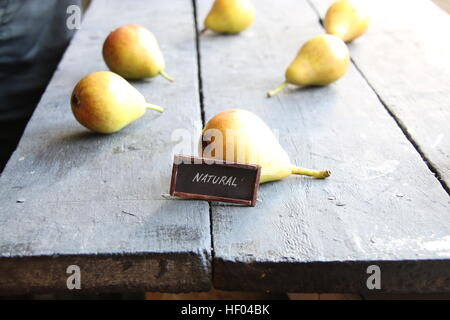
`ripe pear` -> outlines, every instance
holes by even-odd
[[[231,109],[222,112],[216,115],[208,122],[203,130],[199,145],[199,154],[204,157],[229,162],[235,162],[247,164],[254,164],[262,166],[261,172],[260,183],[278,180],[285,178],[293,174],[305,175],[321,179],[328,177],[331,173],[328,171],[319,171],[306,169],[298,167],[292,164],[289,157],[276,138],[270,129],[259,117],[252,113],[241,109]]]
[[[340,37],[344,42],[349,42],[366,32],[369,22],[369,18],[354,2],[347,0],[339,0],[332,4],[327,11],[324,21],[324,26],[327,33]]]
[[[114,73],[106,71],[91,73],[78,82],[73,91],[71,98],[71,105],[73,114],[80,124],[93,131],[100,133],[113,133],[118,131],[142,116],[143,116],[147,109],[152,109],[163,113],[163,108],[146,103],[145,99],[141,93],[128,83],[125,79]]]
[[[205,28],[201,31],[202,33],[209,29],[217,33],[236,34],[248,28],[253,23],[255,14],[255,8],[251,0],[215,0],[215,1],[211,9],[204,22]]]
[[[320,86],[327,85],[339,79],[347,71],[350,59],[349,51],[345,43],[339,37],[324,34],[312,38],[303,45],[294,60],[287,69],[285,75],[285,82],[267,94],[270,97],[276,94],[288,85],[288,83],[302,86],[309,85]]]
[[[111,32],[104,42],[103,49],[103,54],[104,60],[110,70],[120,75],[126,79],[139,79],[150,78],[161,75],[170,81],[174,80],[164,72],[165,66],[165,60],[155,36],[148,30],[142,26],[134,25],[125,25]]]

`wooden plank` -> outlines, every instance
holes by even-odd
[[[38,107],[17,150],[10,161],[0,180],[0,257],[0,292],[14,293],[66,290],[66,267],[72,263],[81,266],[82,290],[146,290],[176,292],[208,290],[210,286],[210,240],[209,207],[206,202],[165,200],[162,195],[168,192],[175,144],[179,143],[170,138],[175,129],[192,130],[201,120],[199,101],[194,17],[192,3],[184,0],[166,2],[141,0],[125,1],[97,0],[92,3],[81,30],[76,35]],[[133,83],[151,102],[166,107],[166,112],[162,115],[150,112],[126,129],[114,135],[98,135],[89,132],[76,122],[70,110],[69,100],[71,91],[78,80],[88,73],[106,69],[101,54],[102,43],[110,31],[119,26],[128,23],[140,24],[152,30],[159,40],[167,61],[167,70],[178,80],[173,85],[161,78]]]
[[[262,185],[259,194],[260,199],[255,208],[240,208],[224,205],[212,206],[214,254],[214,283],[219,289],[236,290],[268,290],[290,292],[319,292],[352,293],[366,291],[367,267],[373,264],[380,265],[382,273],[382,291],[450,291],[450,241],[449,202],[447,194],[358,71],[352,65],[344,77],[330,86],[317,88],[290,88],[275,98],[267,99],[264,94],[283,80],[285,69],[303,42],[313,36],[323,32],[316,14],[306,1],[280,0],[275,7],[270,0],[256,1],[257,17],[254,27],[237,36],[221,36],[208,32],[201,36],[200,46],[205,115],[207,120],[220,111],[230,108],[244,108],[257,114],[272,128],[279,131],[280,141],[297,165],[332,170],[332,176],[324,181],[293,176],[283,181]],[[205,16],[209,8],[207,3],[199,1],[199,21]]]
[[[193,293],[181,294],[159,293],[148,292],[144,295],[146,300],[287,300],[287,295],[282,293],[249,292],[233,291],[224,291],[213,289],[208,292]]]
[[[349,45],[353,61],[390,111],[427,159],[448,192],[450,185],[450,93],[449,87],[450,67],[448,60],[450,53],[450,43],[448,39],[448,30],[450,30],[450,16],[428,0],[400,0],[394,1],[383,0],[379,1],[366,1],[367,9],[371,19],[369,31]],[[312,0],[320,15],[324,15],[332,0]]]
[[[290,300],[360,300],[362,299],[360,295],[356,294],[340,294],[324,293],[326,294],[320,293],[321,294],[315,293],[308,294],[298,293],[289,293],[288,295]]]
[[[363,296],[364,301],[365,300],[422,300],[420,301],[427,300],[450,300],[450,295],[448,294],[440,294],[442,293],[434,294],[378,294],[374,293],[376,294],[368,294]]]

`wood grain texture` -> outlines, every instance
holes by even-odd
[[[306,1],[279,0],[276,6],[269,0],[254,1],[257,8],[257,19],[251,28],[237,36],[222,36],[208,32],[200,38],[205,120],[228,108],[241,108],[254,112],[279,134],[280,141],[295,164],[320,169],[331,169],[332,176],[325,180],[294,177],[261,186],[256,208],[240,208],[216,204],[212,208],[214,255],[214,283],[217,288],[231,290],[268,290],[290,292],[325,292],[348,293],[366,291],[367,267],[372,264],[380,265],[382,272],[382,288],[385,292],[450,291],[450,243],[449,198],[445,191],[355,67],[351,65],[346,75],[331,86],[315,88],[296,88],[292,86],[272,99],[266,99],[265,93],[283,81],[285,69],[294,57],[301,44],[311,37],[323,32],[317,15]],[[209,9],[209,2],[198,0],[200,24]]]
[[[366,9],[372,19],[367,33],[354,41],[349,46],[353,61],[390,111],[396,118],[436,171],[449,193],[450,183],[450,65],[448,61],[450,54],[450,43],[448,39],[448,30],[450,30],[450,16],[428,0],[383,0],[379,1],[365,1]],[[324,16],[332,0],[312,0],[320,15]]]
[[[26,130],[18,149],[9,162],[0,180],[0,292],[50,291],[66,289],[66,267],[73,262],[81,267],[83,288],[93,290],[147,290],[177,292],[208,290],[210,286],[210,239],[209,208],[207,202],[191,201],[187,202],[166,200],[161,196],[168,192],[175,141],[170,137],[175,129],[192,130],[201,120],[198,91],[195,32],[192,2],[182,0],[166,2],[141,0],[125,1],[97,0],[92,3],[81,29],[74,38]],[[139,24],[150,29],[159,40],[167,63],[167,71],[178,81],[172,84],[161,78],[132,83],[147,97],[148,101],[166,107],[166,112],[161,115],[150,111],[144,117],[117,134],[101,135],[90,133],[76,122],[70,110],[70,93],[76,82],[88,73],[107,69],[102,59],[101,50],[103,41],[110,31],[121,25],[131,23]]]

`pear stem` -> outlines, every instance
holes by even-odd
[[[292,174],[303,175],[309,176],[312,177],[319,179],[324,179],[330,176],[331,174],[331,172],[327,170],[315,170],[307,169],[299,167],[294,166],[292,169]]]
[[[148,110],[149,109],[163,113],[164,112],[164,108],[153,104],[147,103],[146,102],[145,106]]]
[[[202,30],[200,30],[199,34],[202,35],[208,30],[205,26]]]
[[[268,92],[267,95],[269,97],[271,97],[275,95],[283,89],[289,84],[287,83],[289,82],[285,81],[276,88],[273,90]]]
[[[164,77],[166,79],[171,82],[174,82],[174,79],[162,70],[160,71],[160,75]]]

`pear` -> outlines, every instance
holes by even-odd
[[[71,98],[71,105],[73,114],[79,123],[91,130],[100,133],[115,133],[142,116],[146,111],[146,109],[152,109],[163,113],[163,108],[146,103],[145,99],[141,93],[128,83],[125,79],[114,73],[106,71],[101,71],[90,74],[80,80],[74,89]]]
[[[255,9],[253,3],[249,0],[215,0],[215,1],[211,9],[204,22],[205,28],[200,32],[202,33],[209,29],[217,33],[236,34],[248,28],[253,23],[255,14]]]
[[[339,37],[324,34],[316,36],[307,41],[301,48],[293,62],[288,67],[285,74],[285,81],[274,90],[267,93],[268,97],[272,97],[288,85],[289,83],[302,86],[311,85],[320,86],[327,85],[339,79],[347,71],[350,59],[349,51],[345,43]]]
[[[165,66],[165,60],[155,36],[148,30],[142,26],[134,25],[125,25],[111,32],[104,42],[103,49],[103,54],[104,60],[110,70],[120,75],[126,79],[139,79],[150,78],[160,75],[170,81],[174,80],[164,72]]]
[[[289,157],[276,138],[270,129],[259,117],[252,113],[241,109],[231,109],[222,112],[214,116],[206,125],[203,130],[199,145],[199,155],[203,157],[225,161],[260,165],[261,171],[260,183],[263,183],[282,179],[294,174],[304,175],[322,179],[326,178],[330,175],[330,171],[318,171],[301,168],[291,164]]]
[[[354,2],[347,0],[339,0],[332,4],[327,11],[324,22],[324,26],[327,33],[340,37],[344,42],[349,42],[365,33],[368,27],[369,21],[368,17]]]

